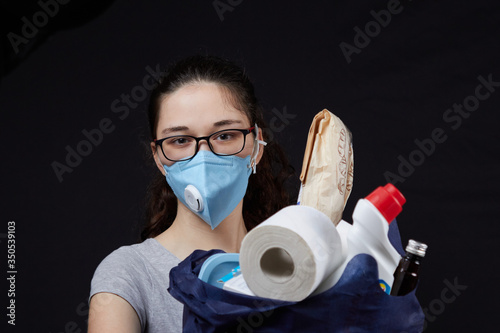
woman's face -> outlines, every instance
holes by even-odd
[[[206,136],[218,131],[226,129],[247,129],[253,126],[245,113],[236,109],[224,94],[222,89],[214,83],[210,83],[202,82],[182,87],[176,91],[164,97],[160,104],[159,117],[156,132],[156,138],[160,139],[171,136],[178,135],[189,135],[197,137]],[[158,168],[164,173],[162,165],[170,166],[175,163],[166,159],[159,148],[157,153],[154,144],[152,144],[153,151]],[[245,157],[252,153],[254,138],[254,134],[248,134],[244,149],[236,156]],[[199,141],[199,150],[210,150],[206,140]]]

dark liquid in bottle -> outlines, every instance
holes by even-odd
[[[391,295],[398,296],[405,295],[414,290],[417,284],[418,280],[418,274],[420,267],[420,261],[423,257],[410,253],[406,253],[405,257],[401,259],[399,264],[394,273],[394,280],[393,285],[391,291]]]

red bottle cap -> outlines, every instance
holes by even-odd
[[[365,198],[371,202],[379,211],[384,217],[387,221],[390,224],[394,219],[402,210],[402,206],[406,201],[405,197],[402,194],[394,185],[389,183],[383,187],[379,187]]]

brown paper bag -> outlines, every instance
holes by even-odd
[[[328,110],[324,109],[315,116],[310,128],[300,177],[301,183],[298,204],[314,207],[324,213],[337,225],[342,217],[342,213],[352,189],[353,181],[353,152],[350,133],[342,121]]]

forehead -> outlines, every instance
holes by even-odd
[[[236,119],[244,122],[245,126],[250,126],[250,121],[244,111],[238,110],[232,103],[227,91],[214,83],[200,82],[184,86],[172,93],[164,97],[160,105],[158,127],[163,125],[192,127],[196,124],[208,124],[227,119]]]

